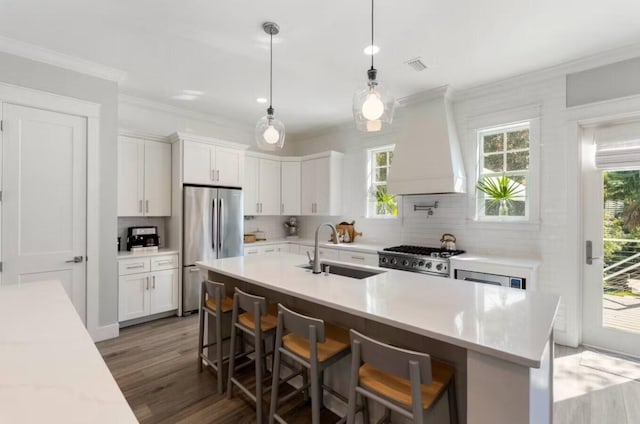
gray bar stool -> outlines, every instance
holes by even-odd
[[[380,422],[389,423],[391,410],[395,411],[419,424],[423,423],[425,414],[442,396],[446,390],[448,397],[450,424],[458,424],[457,406],[454,383],[454,368],[447,364],[431,359],[430,355],[402,349],[382,343],[351,330],[352,361],[347,424],[354,424],[356,411],[356,397],[358,393],[385,406],[385,416]]]
[[[217,374],[217,387],[219,393],[223,393],[224,387],[223,388],[224,378],[223,367],[228,358],[223,356],[223,340],[222,325],[223,315],[231,313],[233,305],[233,299],[225,294],[225,285],[208,280],[203,280],[201,285],[200,306],[199,343],[198,367],[200,373],[203,371],[203,361],[205,362],[215,370]],[[204,342],[205,320],[207,316],[211,316],[215,318],[215,340],[205,345]],[[204,353],[204,349],[215,346],[216,352],[216,358],[214,362]]]
[[[272,355],[272,352],[266,352],[266,346],[265,339],[274,333],[277,325],[277,318],[275,314],[275,305],[268,305],[264,297],[251,295],[240,290],[236,287],[233,299],[231,340],[227,394],[228,399],[232,397],[234,384],[256,404],[256,424],[261,424],[263,420],[263,397],[266,391],[271,390],[268,385],[265,389],[263,382],[266,369],[266,357]],[[253,345],[253,351],[243,352],[243,356],[254,352],[254,359],[239,366],[235,365],[236,334],[238,330],[249,336],[243,339]],[[235,372],[251,364],[255,363],[255,394],[234,377]]]
[[[334,363],[349,354],[349,335],[348,330],[326,323],[322,320],[305,316],[292,311],[278,303],[278,315],[272,381],[271,403],[269,415],[269,424],[276,422],[287,424],[277,412],[278,407],[281,402],[285,402],[304,390],[306,399],[308,395],[307,389],[311,391],[312,424],[320,424],[320,412],[322,405],[323,389],[346,402],[346,398],[323,384],[323,372]],[[279,385],[290,380],[301,373],[303,377],[303,386],[278,400]],[[293,373],[280,380],[281,354],[303,367],[301,371]],[[311,384],[308,384],[307,372],[309,372]]]

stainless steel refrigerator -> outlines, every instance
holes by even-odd
[[[183,314],[187,314],[199,308],[199,299],[202,276],[199,269],[195,265],[196,261],[239,256],[243,256],[243,197],[240,189],[185,185],[183,192],[183,295],[182,300]]]

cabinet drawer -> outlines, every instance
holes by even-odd
[[[260,254],[259,248],[257,246],[255,247],[245,247],[244,250],[244,255],[247,256],[252,255],[256,255]]]
[[[263,246],[260,248],[261,254],[274,254],[278,253],[278,245],[266,245],[268,246]]]
[[[332,249],[319,248],[319,255],[320,259],[333,260],[340,260],[340,255],[338,250]],[[310,248],[311,252],[312,257],[313,255],[313,248]]]
[[[178,255],[166,255],[164,256],[159,256],[151,257],[151,271],[157,271],[178,268]]]
[[[372,266],[378,266],[378,255],[374,254],[362,253],[357,252],[341,251],[340,254],[340,260],[346,262],[357,264]]]
[[[118,261],[119,275],[126,275],[139,273],[150,272],[150,257],[141,257],[143,258],[138,258],[122,259]]]

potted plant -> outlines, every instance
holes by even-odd
[[[505,175],[500,176],[486,176],[477,183],[476,188],[488,197],[492,204],[499,204],[498,213],[499,216],[509,216],[509,208],[516,197],[522,196],[524,189],[522,185],[514,180]]]

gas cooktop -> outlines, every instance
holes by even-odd
[[[449,250],[438,248],[420,246],[404,245],[382,249],[384,250],[378,252],[380,267],[397,269],[447,277],[449,274],[449,257],[461,254],[466,252],[459,250]]]

